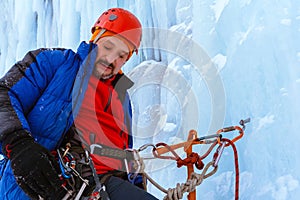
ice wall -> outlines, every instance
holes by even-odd
[[[186,85],[176,89],[191,92],[193,96],[185,101],[175,96],[179,93],[170,92],[170,88],[164,88],[157,84],[150,85],[133,93],[135,113],[135,122],[139,127],[143,126],[158,128],[154,137],[138,138],[138,145],[144,142],[156,142],[161,141],[174,142],[186,139],[184,133],[176,134],[183,121],[196,121],[198,133],[204,135],[210,130],[212,110],[219,106],[212,103],[219,96],[210,90],[210,86],[187,59],[173,52],[164,51],[159,39],[164,36],[161,29],[179,33],[192,40],[191,45],[198,45],[203,49],[215,64],[222,82],[224,96],[220,97],[225,101],[224,119],[219,122],[224,126],[235,125],[243,118],[250,117],[252,121],[248,126],[244,138],[237,143],[240,159],[240,195],[241,199],[273,199],[277,200],[296,199],[300,196],[300,179],[298,154],[299,150],[297,131],[299,127],[300,108],[298,104],[300,95],[300,41],[299,37],[300,25],[300,2],[292,0],[186,0],[150,1],[139,0],[117,1],[47,0],[43,1],[35,0],[2,0],[0,4],[0,74],[4,74],[14,62],[22,58],[28,50],[43,47],[63,47],[75,49],[81,40],[88,40],[90,36],[90,28],[100,13],[110,7],[124,7],[137,15],[145,28],[155,28],[145,32],[139,56],[135,56],[125,67],[124,71],[129,74],[139,66],[144,70],[144,77],[150,71],[153,77],[159,77],[160,82],[172,87],[165,82],[173,83],[174,76],[181,77]],[[221,160],[218,172],[215,176],[204,181],[197,191],[198,199],[233,199],[234,183],[234,173],[232,153],[227,148]],[[176,168],[175,163],[170,163],[164,168],[151,173],[156,180],[166,187],[174,187],[176,182],[185,180],[185,170]],[[191,98],[195,99],[196,115],[189,115],[183,111],[191,105]],[[161,198],[163,194],[149,185],[149,191]],[[170,38],[165,38],[173,43],[169,45],[177,44]],[[186,50],[195,49],[191,46],[187,45]],[[180,108],[180,100],[186,105]],[[156,48],[143,48],[147,46],[153,46]],[[136,127],[135,131],[144,129]],[[141,137],[141,132],[135,134]],[[185,129],[191,128],[186,125]]]

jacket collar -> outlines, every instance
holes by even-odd
[[[133,81],[130,80],[126,75],[122,74],[117,74],[115,78],[112,83],[112,84],[114,88],[117,92],[119,95],[121,101],[123,102],[126,95],[127,90],[130,88],[134,85]]]
[[[81,59],[82,60],[86,59],[88,55],[91,51],[95,49],[96,45],[97,44],[91,43],[87,43],[84,41],[82,42],[81,42],[77,50],[77,52],[79,56]]]

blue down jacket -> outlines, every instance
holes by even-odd
[[[12,134],[16,130],[25,129],[31,132],[36,141],[48,149],[53,150],[58,146],[66,133],[72,125],[75,117],[78,112],[88,81],[92,71],[97,49],[95,44],[82,42],[79,47],[76,53],[69,49],[40,49],[28,52],[23,60],[15,64],[0,80],[0,118],[1,122],[0,133],[0,142],[4,134]],[[0,161],[0,199],[29,199],[26,195],[18,186],[14,178],[10,165],[10,161],[5,158]],[[123,107],[125,114],[125,123],[130,131],[131,129],[131,110],[129,97],[126,91],[133,83],[124,75],[119,75],[118,80],[122,81],[119,88],[115,88],[119,94],[123,94]],[[129,146],[132,147],[132,137],[130,137]]]

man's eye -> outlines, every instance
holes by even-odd
[[[112,49],[111,48],[110,46],[104,45],[103,47],[108,50]]]

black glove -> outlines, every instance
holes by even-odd
[[[61,181],[58,174],[59,170],[59,167],[57,162],[52,154],[48,150],[37,143],[34,140],[26,131],[22,130],[22,131],[15,132],[10,134],[5,137],[2,143],[2,151],[11,161],[11,167],[13,171],[15,177],[18,184],[27,195],[32,199],[39,199],[39,196],[45,199],[62,199],[67,191],[62,188],[62,179]]]

